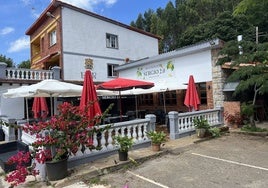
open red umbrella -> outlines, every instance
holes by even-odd
[[[84,79],[82,93],[80,101],[80,110],[85,110],[85,108],[88,103],[92,103],[89,108],[88,110],[88,114],[89,118],[93,119],[96,116],[98,116],[102,114],[101,109],[99,104],[95,87],[93,82],[92,75],[90,70],[86,70],[84,77]]]
[[[46,98],[42,97],[35,97],[33,103],[32,110],[34,114],[34,118],[38,119],[39,118],[43,119],[47,117],[49,111],[48,108],[46,100]]]
[[[140,80],[136,80],[124,78],[117,78],[103,83],[98,86],[100,87],[109,90],[119,91],[119,93],[120,101],[119,99],[120,105],[120,115],[122,118],[122,112],[121,95],[121,91],[130,89],[137,88],[148,89],[154,86],[154,83],[150,82],[148,82]]]
[[[196,89],[196,85],[195,84],[193,75],[190,75],[188,84],[185,97],[184,103],[189,109],[189,111],[198,110],[200,103],[199,95],[198,94]]]

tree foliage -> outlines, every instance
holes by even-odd
[[[243,35],[244,40],[254,41],[256,40],[255,27],[259,25],[259,41],[262,42],[268,41],[268,10],[268,1],[260,0],[180,0],[175,0],[174,5],[170,0],[164,9],[159,8],[155,11],[150,9],[143,14],[139,14],[137,20],[131,22],[131,25],[160,36],[162,37],[160,44],[160,52],[164,52],[173,50],[177,48],[203,41],[209,40],[213,38],[219,38],[225,41],[235,40],[238,35]]]
[[[19,65],[18,63],[18,68],[23,68],[30,69],[31,65],[31,64],[30,60],[26,60],[28,61],[22,61]]]
[[[0,54],[0,62],[3,62],[7,64],[7,67],[12,67],[14,64],[12,59],[7,57],[4,55]]]

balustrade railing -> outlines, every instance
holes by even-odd
[[[77,152],[75,156],[70,156],[68,162],[69,166],[75,166],[79,164],[94,160],[96,156],[104,155],[104,156],[116,150],[118,150],[118,146],[114,142],[113,136],[121,135],[126,136],[132,138],[134,143],[133,147],[137,146],[141,146],[150,142],[150,140],[145,133],[149,131],[155,129],[155,115],[146,115],[146,119],[139,119],[128,121],[118,123],[110,124],[110,128],[101,133],[93,133],[93,145],[95,149],[86,149],[81,147],[79,151]],[[18,128],[18,139],[25,143],[30,145],[36,140],[36,136],[29,134],[25,132]],[[27,123],[25,120],[21,120],[16,122],[18,126],[23,126]],[[100,125],[99,128],[101,129],[106,127],[108,125]],[[8,127],[10,128],[10,130],[15,128]]]
[[[53,71],[49,70],[40,70],[26,69],[8,68],[6,70],[6,79],[10,79],[25,80],[40,80],[49,79],[53,79]]]
[[[169,118],[169,122],[170,136],[171,139],[176,139],[185,135],[188,135],[192,133],[195,129],[193,122],[194,118],[202,118],[207,120],[210,126],[215,126],[224,124],[223,123],[223,109],[221,108],[217,108],[215,109],[203,110],[199,111],[183,113],[179,113],[174,111],[168,113]]]

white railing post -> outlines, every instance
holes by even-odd
[[[15,141],[16,139],[15,132],[15,128],[11,126],[5,126],[3,123],[2,125],[2,129],[5,135],[5,141]],[[6,117],[1,117],[1,120],[6,123],[9,124],[15,124],[15,119],[13,119]]]
[[[172,111],[168,113],[169,120],[170,132],[170,139],[174,140],[175,139],[179,138],[179,131],[178,127],[179,129],[178,122],[179,124],[178,119],[178,115],[179,113],[175,111]]]
[[[156,131],[155,130],[156,116],[153,114],[149,114],[145,116],[145,119],[149,119],[150,120],[149,125],[147,130],[148,132],[152,131]]]

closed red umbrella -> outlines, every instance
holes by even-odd
[[[120,105],[120,111],[121,121],[122,119],[122,111],[121,96],[121,92],[122,90],[126,90],[136,88],[148,89],[154,86],[154,83],[150,82],[148,82],[140,80],[136,80],[124,78],[117,78],[103,83],[98,86],[101,87],[105,89],[110,90],[119,91],[119,95],[120,101],[119,99]]]
[[[184,103],[189,109],[189,111],[197,110],[199,109],[200,101],[198,93],[196,87],[193,75],[190,75],[188,84],[185,97]]]
[[[85,108],[88,103],[93,103],[89,106],[88,113],[87,111],[89,118],[93,119],[95,116],[99,116],[102,114],[101,109],[99,104],[95,87],[93,82],[92,75],[90,70],[86,70],[84,77],[84,79],[82,93],[80,101],[80,110],[85,110]]]
[[[46,98],[42,97],[35,97],[33,103],[32,110],[34,114],[34,118],[38,119],[39,118],[43,119],[47,117],[49,111],[48,108],[46,100]]]

